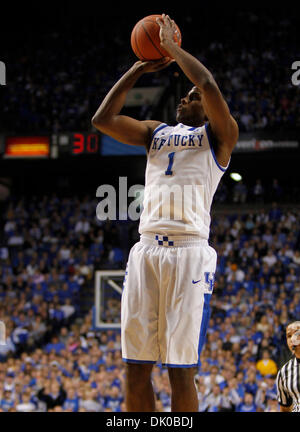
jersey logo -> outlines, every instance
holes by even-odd
[[[189,134],[185,135],[175,134],[170,134],[169,137],[162,138],[162,136],[153,138],[153,143],[150,150],[160,150],[164,146],[172,148],[177,147],[202,147],[203,144],[202,141],[204,134],[201,134]]]
[[[215,273],[213,272],[206,272],[204,273],[205,277],[205,282],[208,286],[208,290],[212,293],[214,285],[215,279]]]
[[[192,280],[192,283],[195,284],[201,281],[201,279],[200,279],[196,281],[194,280]]]

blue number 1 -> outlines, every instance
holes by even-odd
[[[165,171],[165,175],[173,175],[173,173],[171,169],[173,165],[175,152],[172,152],[168,154],[169,160],[169,164],[167,170]]]

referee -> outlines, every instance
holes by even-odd
[[[280,412],[300,412],[300,321],[296,321],[286,326],[286,334],[287,344],[290,350],[294,355],[279,371],[277,375],[277,399],[280,405]]]

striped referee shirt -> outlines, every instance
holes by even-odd
[[[292,412],[300,412],[300,360],[294,356],[279,370],[276,381],[277,387],[277,399],[280,405],[287,407],[293,405]]]

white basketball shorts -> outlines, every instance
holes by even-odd
[[[213,290],[217,257],[216,251],[208,245],[207,241],[193,237],[179,236],[164,236],[152,234],[143,234],[139,242],[134,245],[130,252],[124,279],[121,308],[121,334],[122,356],[124,362],[133,363],[147,363],[154,364],[158,362],[167,367],[194,367],[200,365],[200,356],[210,316],[209,303]]]

